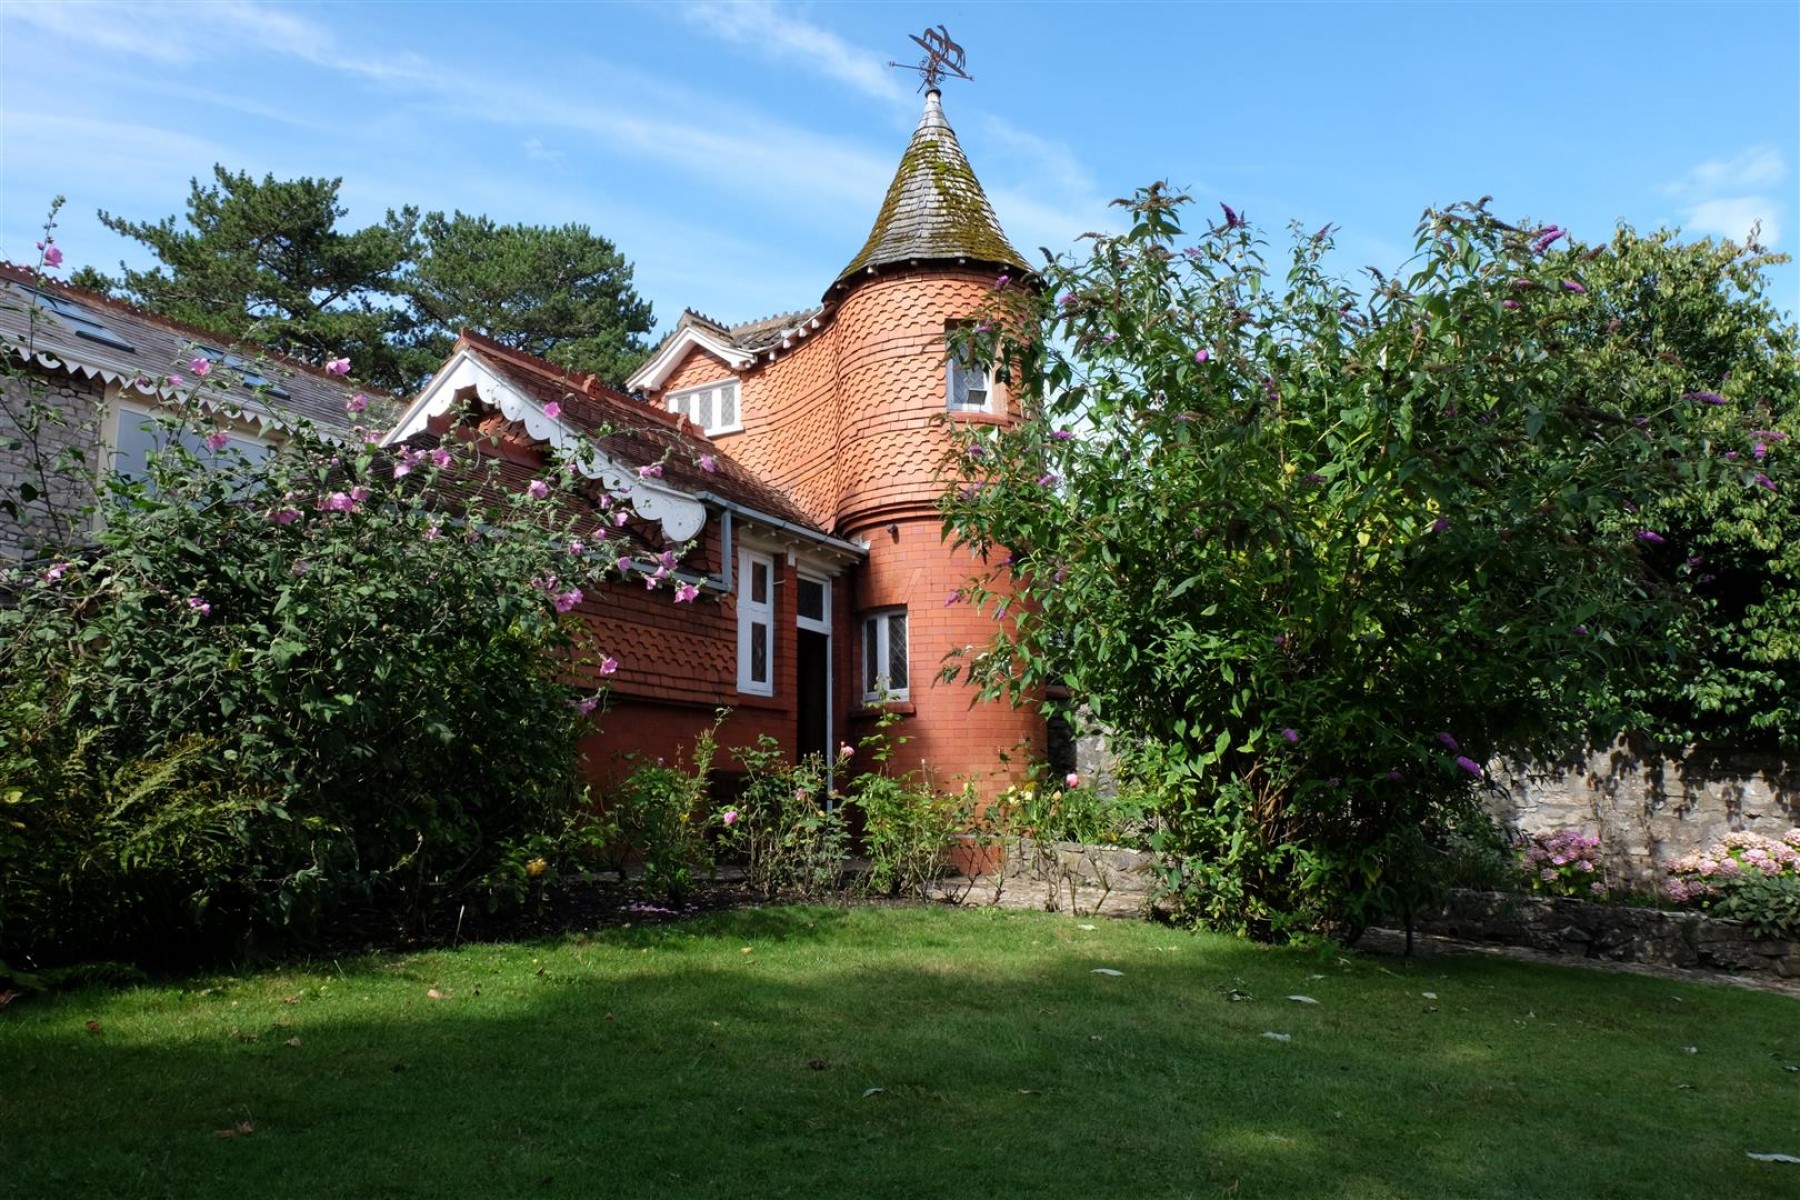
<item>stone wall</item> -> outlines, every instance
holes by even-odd
[[[1149,914],[1157,883],[1155,855],[1149,851],[1084,845],[1077,843],[1038,843],[1020,837],[951,856],[959,873],[940,879],[933,897],[968,905],[1061,912],[1074,916],[1144,916]]]
[[[18,502],[18,516],[0,509],[0,557],[17,558],[28,554],[34,545],[56,545],[67,541],[70,533],[86,526],[82,511],[93,502],[92,479],[105,386],[102,382],[29,368],[15,361],[0,378],[0,497]],[[22,500],[19,489],[23,483],[43,490],[45,471],[50,474],[48,492],[34,501]]]
[[[1744,924],[1691,912],[1670,912],[1569,899],[1500,893],[1453,891],[1442,912],[1420,919],[1415,926],[1420,932],[1462,939],[1520,946],[1546,953],[1614,961],[1752,973],[1771,973],[1784,978],[1800,978],[1800,942],[1757,939]]]
[[[1647,891],[1657,889],[1671,860],[1712,844],[1729,831],[1744,830],[1777,837],[1800,824],[1800,766],[1759,756],[1699,756],[1671,761],[1623,742],[1604,750],[1554,763],[1494,764],[1492,776],[1499,790],[1490,796],[1489,809],[1504,825],[1530,835],[1571,827],[1599,837],[1612,883]]]

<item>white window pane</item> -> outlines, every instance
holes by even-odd
[[[751,626],[750,667],[750,680],[755,683],[767,683],[769,676],[769,640],[770,626],[761,622],[753,622]]]
[[[907,634],[906,613],[894,613],[887,618],[887,677],[889,690],[902,691],[908,687]]]
[[[738,422],[737,404],[738,398],[736,384],[730,384],[721,388],[718,419],[715,428],[734,427]]]
[[[751,599],[754,604],[765,605],[769,602],[769,578],[770,572],[768,564],[753,561],[751,571]]]

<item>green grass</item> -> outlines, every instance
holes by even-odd
[[[18,1002],[0,1013],[0,1190],[10,1197],[764,1196],[1403,1197],[1796,1197],[1800,1166],[1751,1162],[1746,1151],[1800,1151],[1799,1004],[1788,998],[1690,983],[1473,959],[1415,962],[1279,950],[1145,925],[1009,912],[870,908],[753,910],[525,945],[497,945]]]

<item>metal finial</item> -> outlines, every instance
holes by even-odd
[[[935,29],[927,28],[922,35],[908,35],[925,53],[926,57],[915,66],[889,61],[888,66],[917,70],[922,78],[922,89],[930,91],[939,90],[939,80],[947,74],[972,82],[972,77],[964,71],[965,49],[949,37],[945,26],[939,25]]]

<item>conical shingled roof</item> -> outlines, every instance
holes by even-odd
[[[838,276],[835,286],[845,284],[862,272],[920,260],[951,261],[967,260],[1030,271],[1022,256],[1008,241],[944,114],[938,90],[927,91],[923,114],[893,180],[866,244]]]

